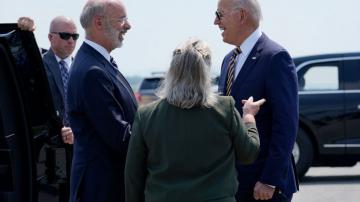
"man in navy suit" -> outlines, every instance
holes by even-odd
[[[64,76],[64,72],[68,74],[73,59],[71,54],[72,54],[76,45],[76,42],[79,36],[76,26],[72,19],[63,16],[59,16],[54,18],[51,22],[48,36],[51,46],[49,50],[43,55],[43,61],[44,65],[48,78],[49,84],[53,99],[55,107],[59,115],[62,119],[64,126],[61,131],[64,143],[73,144],[73,134],[71,129],[69,126],[68,119],[65,114],[65,86],[68,81],[68,76]]]
[[[70,73],[67,98],[68,104],[70,123],[74,133],[74,153],[71,176],[71,182],[70,201],[101,202],[119,202],[124,201],[124,166],[131,126],[137,108],[137,104],[132,89],[124,77],[119,71],[115,62],[110,55],[111,51],[122,45],[124,35],[131,27],[127,19],[126,9],[120,0],[90,0],[85,4],[80,17],[80,22],[86,33],[86,38],[75,57]]]
[[[271,201],[291,201],[293,193],[298,190],[298,186],[292,153],[292,149],[296,138],[298,123],[298,109],[297,76],[293,62],[288,52],[261,32],[259,25],[261,17],[261,10],[257,0],[219,0],[214,23],[222,30],[223,41],[236,47],[227,54],[223,61],[219,83],[219,92],[225,95],[233,96],[236,102],[236,107],[240,112],[242,107],[241,100],[246,99],[252,95],[255,99],[265,98],[267,101],[263,106],[256,118],[260,139],[260,154],[255,163],[247,166],[237,163],[239,185],[236,197],[237,201],[246,202],[262,200]]]
[[[62,73],[62,71],[69,71],[72,61],[72,54],[75,48],[77,40],[79,36],[75,23],[71,18],[63,16],[56,16],[51,22],[49,30],[48,38],[50,42],[50,49],[43,54],[43,61],[47,76],[55,109],[64,125],[61,131],[63,142],[69,144],[73,144],[73,134],[71,129],[65,116],[65,92],[66,90],[64,84],[68,82]],[[18,27],[22,30],[31,31],[35,31],[35,25],[33,19],[26,17],[20,17],[18,20]]]
[[[71,18],[63,16],[56,16],[51,22],[49,30],[48,38],[50,42],[50,48],[43,56],[43,62],[46,72],[54,106],[59,118],[62,122],[61,135],[63,141],[67,145],[63,145],[57,138],[54,142],[57,146],[55,147],[46,147],[47,153],[46,151],[47,158],[63,159],[65,155],[66,163],[64,164],[60,163],[57,165],[56,174],[58,179],[62,181],[59,187],[59,195],[62,195],[65,200],[67,200],[69,196],[70,182],[70,175],[72,156],[72,146],[68,144],[73,144],[73,133],[69,125],[65,110],[65,95],[69,69],[73,60],[72,55],[76,45],[76,42],[79,36],[75,23]],[[35,29],[34,21],[28,17],[21,17],[18,21],[18,25],[21,30],[34,31]],[[47,168],[51,170],[51,166]]]

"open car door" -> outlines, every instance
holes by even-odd
[[[35,40],[32,32],[24,31],[20,31],[15,24],[0,24],[0,180],[0,202],[16,202],[65,201],[66,196],[59,197],[63,192],[59,191],[59,183],[54,176],[56,176],[56,162],[60,160],[55,158],[53,147],[61,147],[61,143],[59,133],[61,126],[61,122],[57,116],[53,106],[50,92],[45,70],[42,61],[41,54]]]

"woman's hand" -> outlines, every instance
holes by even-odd
[[[261,105],[266,101],[265,99],[261,99],[255,102],[254,103],[253,98],[251,95],[248,100],[242,100],[243,106],[243,116],[249,115],[255,116],[258,112],[260,108]]]

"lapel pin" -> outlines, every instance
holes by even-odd
[[[257,57],[252,57],[252,60],[255,60],[256,58]]]

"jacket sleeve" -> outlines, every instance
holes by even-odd
[[[258,155],[259,151],[259,137],[257,129],[255,123],[246,123],[244,124],[239,113],[236,109],[234,105],[234,101],[232,98],[230,101],[230,109],[232,113],[231,119],[231,134],[235,152],[236,160],[240,161],[241,164],[249,164],[253,163],[256,159]]]
[[[114,89],[115,87],[108,75],[101,69],[96,67],[91,68],[85,76],[83,86],[83,105],[87,116],[92,125],[100,136],[109,147],[116,151],[127,152],[123,150],[127,147],[127,141],[125,140],[129,133],[131,126],[128,122],[124,120],[123,115],[124,113],[123,108],[114,95]],[[131,98],[123,97],[120,99],[129,99]]]
[[[126,160],[125,169],[125,184],[126,202],[141,202],[145,201],[144,191],[145,187],[145,180],[147,176],[146,162],[147,156],[147,149],[143,137],[140,124],[141,123],[140,114],[141,113],[137,112],[133,126]]]
[[[282,184],[287,180],[288,172],[292,172],[291,167],[291,158],[293,146],[296,138],[298,125],[298,102],[297,79],[296,70],[290,55],[284,50],[273,55],[270,66],[266,83],[267,101],[271,108],[272,112],[272,122],[271,124],[272,128],[270,136],[269,149],[269,154],[266,160],[264,169],[260,178],[260,181],[271,185],[278,186]]]

